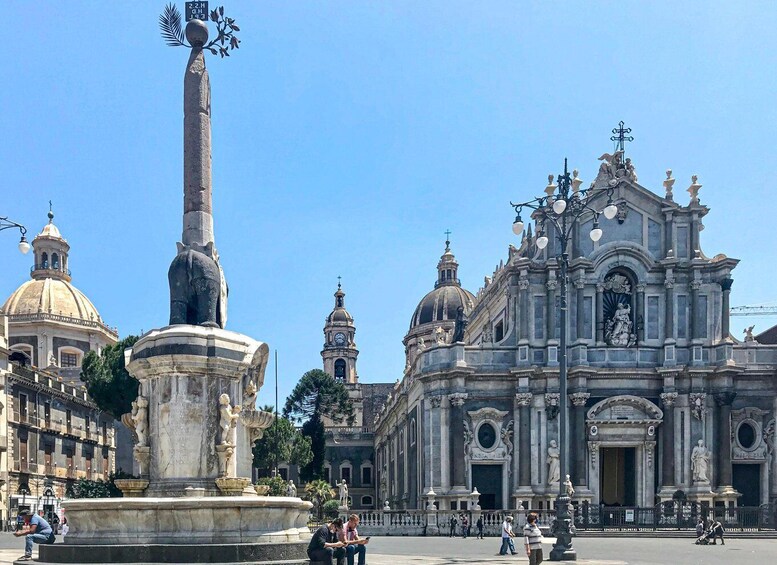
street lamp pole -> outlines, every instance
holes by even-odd
[[[567,382],[567,282],[569,262],[568,248],[573,236],[573,231],[582,215],[593,216],[593,226],[588,236],[595,242],[601,238],[603,232],[599,227],[599,217],[602,213],[607,219],[615,218],[618,209],[611,200],[615,189],[611,184],[604,188],[580,190],[582,182],[574,171],[574,179],[570,176],[565,158],[563,174],[557,176],[557,184],[553,185],[553,176],[549,176],[549,184],[545,191],[547,195],[519,204],[510,203],[516,211],[516,218],[513,224],[513,232],[520,236],[525,226],[520,214],[524,208],[532,210],[531,216],[537,221],[535,245],[542,251],[549,243],[548,234],[551,230],[558,243],[557,263],[559,267],[558,276],[560,287],[559,307],[560,329],[559,368],[560,415],[559,440],[560,447],[559,462],[560,475],[558,495],[556,501],[556,517],[552,529],[557,539],[550,554],[550,561],[576,560],[577,555],[572,545],[571,532],[572,528],[571,499],[565,480],[568,473],[569,440],[567,431],[568,413]],[[607,204],[601,212],[590,204],[600,195],[607,195]]]
[[[23,254],[27,254],[30,250],[30,246],[25,237],[27,230],[23,225],[11,220],[7,217],[0,217],[0,231],[3,231],[7,229],[19,229],[21,236],[18,246],[19,251]]]

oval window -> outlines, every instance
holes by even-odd
[[[755,445],[756,435],[754,427],[748,422],[744,422],[740,424],[737,435],[740,445],[745,449],[750,449]]]
[[[489,449],[495,445],[496,439],[496,431],[492,424],[487,423],[483,423],[480,427],[478,431],[478,441],[481,447],[485,449]]]

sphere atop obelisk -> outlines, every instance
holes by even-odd
[[[190,20],[187,24],[185,30],[186,38],[194,48],[200,48],[207,43],[208,37],[208,31],[207,24],[201,20],[195,18]]]

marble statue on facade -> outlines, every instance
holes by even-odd
[[[138,396],[135,401],[132,402],[132,419],[134,432],[138,440],[137,445],[141,447],[144,447],[148,445],[148,439],[147,435],[148,425],[148,399],[143,396]]]
[[[425,350],[426,348],[424,338],[419,336],[417,340],[417,350],[419,353]]]
[[[555,440],[550,440],[547,452],[548,454],[546,462],[548,466],[548,476],[547,485],[559,484],[560,480],[560,463],[559,459],[560,455],[560,451]]]
[[[464,342],[464,337],[465,331],[469,323],[468,319],[464,311],[463,305],[457,308],[457,313],[455,321],[455,327],[452,340],[453,343]]]
[[[570,499],[574,496],[575,490],[572,484],[569,473],[566,476],[565,482],[564,480],[565,491],[567,495]]]
[[[286,490],[286,496],[291,497],[297,497],[297,489],[293,481],[294,480],[289,480]]]
[[[634,344],[636,339],[632,331],[633,323],[630,316],[631,312],[631,306],[619,303],[613,316],[606,324],[605,333],[606,341],[611,345],[617,347],[628,347]]]
[[[708,471],[710,459],[710,451],[706,447],[703,440],[700,439],[697,446],[693,449],[691,456],[691,465],[694,483],[695,482],[709,483]]]
[[[638,179],[635,168],[630,158],[626,158],[625,165],[626,177],[633,182],[636,183]]]
[[[437,345],[444,345],[446,342],[446,332],[441,326],[437,326],[434,330],[434,335]]]
[[[598,160],[602,161],[599,171],[599,175],[610,181],[614,181],[617,177],[621,177],[625,175],[625,168],[621,160],[623,152],[619,150],[614,153],[615,154],[604,153]],[[615,182],[611,184],[616,184]]]
[[[753,333],[754,325],[750,325],[752,326],[747,327],[743,332],[745,336],[745,342],[754,342],[755,340]]]
[[[221,445],[230,445],[234,446],[236,443],[236,426],[242,408],[238,405],[231,407],[229,395],[225,393],[219,397],[219,414],[220,416],[219,425],[221,429]]]
[[[336,482],[336,486],[339,488],[339,504],[340,508],[348,508],[348,487],[344,478],[340,482]]]

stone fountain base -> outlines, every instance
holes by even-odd
[[[312,503],[289,497],[227,496],[207,497],[82,499],[65,501],[63,505],[71,528],[63,544],[39,545],[39,562],[48,563],[305,563],[307,546],[311,536],[306,525]]]

